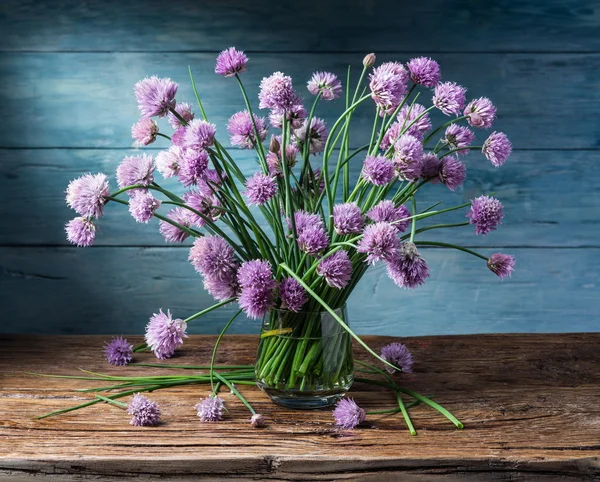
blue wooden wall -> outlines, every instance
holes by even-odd
[[[187,247],[166,246],[155,225],[138,226],[121,206],[108,206],[95,246],[84,250],[67,245],[62,226],[73,214],[64,204],[63,192],[69,180],[87,172],[113,172],[122,157],[131,152],[129,129],[138,116],[132,90],[134,82],[147,75],[170,76],[181,84],[178,100],[193,102],[186,66],[194,68],[207,111],[222,133],[227,117],[243,107],[236,84],[212,73],[216,52],[231,45],[246,50],[252,61],[244,79],[253,97],[260,79],[277,69],[293,75],[300,87],[314,70],[331,70],[343,76],[348,62],[359,67],[363,54],[374,50],[380,60],[407,60],[416,54],[432,56],[440,62],[444,77],[469,87],[470,97],[489,96],[499,108],[497,128],[506,132],[514,143],[514,155],[502,169],[495,169],[477,153],[468,160],[469,179],[455,195],[436,185],[424,192],[423,204],[441,199],[447,205],[464,202],[483,192],[494,192],[505,204],[506,219],[501,229],[485,237],[475,237],[469,228],[452,232],[453,239],[488,254],[497,251],[515,253],[519,267],[511,279],[501,282],[478,260],[459,253],[432,249],[424,251],[433,275],[428,285],[413,291],[401,291],[390,282],[381,267],[370,270],[350,302],[351,320],[359,332],[402,335],[491,332],[549,332],[598,330],[600,267],[600,120],[600,4],[590,0],[501,1],[445,0],[415,2],[324,0],[320,2],[275,2],[271,0],[147,1],[61,1],[5,0],[0,8],[0,199],[0,332],[77,333],[141,332],[149,315],[162,306],[184,317],[210,304],[199,279],[187,261]],[[190,332],[213,333],[221,329],[231,310],[222,310],[194,323]],[[356,118],[355,143],[369,134],[371,114],[361,110]],[[258,323],[247,320],[232,328],[234,332],[256,332]],[[254,163],[247,153],[233,151],[248,172]],[[321,112],[330,121],[340,106],[333,105]]]

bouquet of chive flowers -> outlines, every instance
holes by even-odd
[[[474,129],[490,129],[496,117],[496,107],[484,96],[467,102],[466,89],[453,82],[442,82],[438,63],[422,56],[405,63],[387,62],[375,67],[375,54],[366,55],[358,84],[351,86],[349,69],[345,87],[334,73],[315,72],[306,85],[312,101],[307,104],[288,76],[278,71],[261,80],[257,110],[241,82],[249,60],[244,53],[231,47],[218,55],[214,72],[238,82],[246,109],[232,115],[227,126],[231,146],[256,152],[256,172],[248,178],[219,139],[191,76],[199,110],[175,99],[179,85],[167,78],[148,77],[136,83],[134,91],[142,118],[132,127],[132,136],[140,147],[159,141],[167,145],[155,157],[144,154],[125,157],[115,172],[119,189],[111,193],[106,174],[87,174],[71,182],[66,191],[67,204],[80,215],[66,224],[67,239],[78,246],[91,246],[106,203],[125,204],[136,221],[144,224],[157,217],[161,234],[168,243],[181,243],[193,237],[188,259],[217,303],[185,319],[174,318],[169,311],[155,313],[146,327],[146,346],[160,359],[170,358],[185,338],[187,324],[201,315],[231,303],[240,305],[237,314],[227,323],[224,332],[240,313],[263,321],[254,379],[277,403],[304,408],[331,405],[348,390],[355,376],[351,349],[352,338],[383,363],[390,373],[410,370],[412,359],[405,346],[393,343],[378,354],[350,329],[344,304],[370,265],[384,263],[390,278],[401,288],[416,289],[429,278],[429,266],[419,250],[423,245],[457,249],[481,258],[500,279],[512,274],[514,257],[500,253],[485,256],[455,244],[421,240],[421,235],[429,230],[474,225],[475,234],[484,235],[497,228],[504,216],[501,202],[485,194],[465,204],[438,210],[437,205],[418,210],[417,195],[425,188],[457,190],[465,180],[467,170],[462,160],[473,149],[479,150],[495,166],[501,166],[511,153],[511,143],[502,132],[493,132],[477,147]],[[351,136],[352,116],[363,103],[373,107],[373,123],[368,144],[356,147]],[[330,127],[318,115],[320,102],[339,102],[341,115]],[[467,220],[457,224],[427,224],[428,218],[463,209]],[[158,183],[156,171],[164,178],[178,178],[183,192],[171,192]],[[106,349],[109,362],[123,364],[119,341]],[[449,117],[448,121],[433,129],[430,114],[434,109]],[[420,95],[431,99],[429,108],[416,101]],[[166,118],[170,127],[166,133],[156,120]],[[258,111],[267,109],[269,117],[261,117]]]

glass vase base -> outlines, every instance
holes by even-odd
[[[316,409],[330,407],[343,397],[347,390],[319,391],[312,392],[308,391],[278,390],[265,385],[257,381],[257,386],[268,395],[273,402],[284,407],[293,409],[306,410]]]

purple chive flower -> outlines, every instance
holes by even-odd
[[[167,78],[160,78],[153,76],[147,77],[135,84],[134,91],[140,112],[145,117],[151,117],[155,116],[164,117],[168,114],[169,110],[175,108],[176,104],[175,97],[179,85]]]
[[[290,125],[291,129],[297,129],[301,127],[308,114],[303,104],[303,99],[297,94],[290,102],[291,104],[284,109],[276,108],[272,109],[269,115],[269,121],[272,126],[281,130],[283,123],[284,113],[287,123]]]
[[[179,179],[184,186],[188,187],[192,185],[197,185],[203,179],[205,171],[207,170],[209,161],[207,152],[203,150],[187,149],[183,151],[183,156],[180,163],[178,175]]]
[[[184,151],[182,148],[176,145],[172,145],[168,150],[159,152],[156,158],[156,168],[165,179],[178,175],[180,167],[183,161]]]
[[[154,180],[153,172],[155,168],[153,158],[149,155],[144,154],[136,156],[126,156],[117,168],[116,174],[118,186],[122,188],[129,186],[136,185],[149,186]]]
[[[256,144],[256,139],[253,122],[248,111],[244,110],[236,113],[230,117],[227,127],[227,131],[231,134],[230,141],[233,146],[238,146],[244,149],[253,149]],[[259,142],[265,141],[268,129],[266,126],[265,118],[257,116],[253,114],[254,123],[259,136]]]
[[[240,306],[250,318],[258,319],[265,315],[269,309],[273,306],[274,298],[274,291],[277,285],[272,276],[271,264],[267,261],[258,259],[244,262],[239,269],[237,275],[237,279],[241,288],[241,292],[238,301]]]
[[[104,354],[106,359],[111,365],[120,366],[124,366],[131,362],[133,355],[133,347],[127,340],[120,336],[118,337],[114,337],[110,342],[105,344],[104,349]]]
[[[238,298],[238,303],[248,317],[254,319],[259,319],[265,316],[269,310],[274,306],[274,294],[273,290],[269,290],[250,287],[243,287]]]
[[[307,84],[308,91],[314,95],[321,94],[321,98],[326,101],[330,101],[340,97],[342,90],[342,85],[339,79],[333,73],[325,72],[315,72]]]
[[[217,279],[225,280],[230,278],[232,273],[235,275],[238,267],[233,248],[222,238],[218,236],[203,236],[195,239],[194,243],[190,250],[189,259],[197,272],[206,277]]]
[[[407,64],[407,67],[410,73],[411,80],[416,84],[420,84],[430,88],[435,87],[441,79],[441,76],[439,64],[431,58],[423,57],[412,58]]]
[[[279,293],[281,300],[281,309],[287,309],[294,312],[299,312],[308,300],[308,295],[306,291],[297,280],[291,277],[287,277],[282,280],[279,286]]]
[[[181,195],[186,205],[202,214],[207,218],[213,221],[216,221],[220,215],[220,203],[216,196],[208,196],[196,189],[193,189]],[[200,228],[206,224],[206,220],[202,217],[195,213],[190,211],[189,215],[192,225],[196,226]]]
[[[397,235],[397,228],[387,222],[377,222],[377,223],[369,225],[364,229],[363,237],[359,242],[357,250],[358,252],[367,254],[366,262],[373,264],[379,260],[387,261],[392,259],[396,254],[400,245]]]
[[[496,116],[496,108],[488,98],[483,97],[470,101],[464,111],[464,115],[467,116],[467,121],[471,126],[481,128],[489,128],[491,127]]]
[[[404,133],[394,144],[394,156],[393,160],[397,172],[400,177],[409,180],[413,180],[419,177],[421,173],[421,163],[423,155],[423,146],[420,140],[413,136]]]
[[[218,171],[211,169],[206,169],[203,174],[197,185],[198,188],[201,193],[206,196],[209,197],[218,192],[222,184],[227,177],[226,172],[219,173]]]
[[[146,117],[141,117],[139,121],[132,126],[131,130],[132,138],[136,141],[136,145],[140,146],[144,146],[148,145],[152,143],[156,140],[157,135],[159,131],[158,126],[155,121],[151,119]]]
[[[221,398],[212,395],[202,400],[195,407],[198,416],[202,422],[217,422],[223,420],[224,400]]]
[[[387,151],[396,141],[400,137],[402,126],[401,122],[394,122],[385,133],[381,141],[380,146],[380,150]]]
[[[514,256],[500,253],[494,253],[489,257],[487,264],[489,269],[495,274],[502,279],[512,276],[511,275],[515,265],[515,260]]]
[[[159,230],[167,242],[183,242],[189,235],[189,233],[165,221],[161,220],[159,224]],[[192,223],[192,221],[189,210],[180,207],[176,207],[167,213],[167,218],[175,222],[184,227],[189,228]]]
[[[333,415],[336,425],[346,429],[352,429],[366,420],[366,412],[356,404],[354,400],[349,398],[343,398],[336,403],[336,407],[333,411]]]
[[[137,190],[131,194],[129,202],[129,211],[135,220],[140,223],[148,223],[152,218],[155,211],[159,208],[161,201],[155,198],[150,192],[146,191]]]
[[[375,222],[385,222],[390,223],[400,232],[404,232],[411,225],[411,219],[405,219],[411,217],[410,211],[403,205],[396,207],[391,200],[383,200],[370,209],[367,213],[368,218]]]
[[[439,181],[445,185],[452,191],[461,186],[466,178],[466,166],[456,158],[452,156],[446,156],[441,159],[441,162],[438,177]]]
[[[277,183],[274,177],[266,175],[261,172],[257,172],[250,178],[246,181],[246,190],[245,195],[248,200],[249,204],[262,205],[266,203],[276,195],[277,191]]]
[[[105,197],[109,195],[109,188],[108,179],[105,174],[99,173],[94,175],[90,174],[86,174],[70,182],[66,190],[66,203],[79,214],[84,217],[100,217],[103,213],[103,209],[105,202]]]
[[[393,162],[383,156],[367,156],[365,160],[361,174],[362,178],[371,183],[378,186],[382,186],[387,184],[394,178],[394,166]]]
[[[251,416],[250,422],[251,426],[256,428],[263,427],[265,424],[265,417],[260,414],[256,413]]]
[[[192,111],[192,106],[187,103],[177,103],[174,109],[177,114],[187,123],[194,119],[194,115]],[[168,121],[171,127],[176,131],[185,126],[178,117],[171,112],[169,112],[168,117]]]
[[[384,368],[390,373],[397,371],[408,373],[412,372],[413,361],[411,353],[405,345],[400,343],[391,343],[381,348],[380,357],[384,360],[399,368],[395,370],[387,364]]]
[[[267,154],[266,159],[270,175],[281,177],[283,175],[282,171],[281,158],[281,153],[282,155],[280,144],[276,151],[269,151]],[[293,167],[296,163],[296,157],[299,151],[297,146],[294,144],[288,144],[285,149],[286,155],[285,155],[287,163],[288,168]]]
[[[230,47],[219,54],[216,60],[215,73],[227,77],[231,77],[239,73],[243,73],[246,69],[246,65],[248,61],[248,58],[243,51],[236,50],[235,47]]]
[[[184,140],[184,147],[191,149],[201,150],[213,145],[216,132],[216,126],[204,120],[196,119],[190,121],[185,131]]]
[[[308,190],[312,195],[316,194],[320,194],[325,188],[325,180],[320,167],[312,172],[312,177],[309,173],[307,180]]]
[[[328,130],[325,123],[321,118],[313,117],[311,120],[308,136],[309,146],[309,150],[311,154],[316,154],[322,152],[325,146],[328,136]],[[300,128],[295,131],[296,140],[301,149],[307,137],[307,121],[305,121]]]
[[[465,155],[469,153],[469,149],[465,149],[470,146],[475,139],[475,135],[468,127],[452,124],[445,130],[445,136],[442,140],[448,147],[450,149],[454,150],[459,149],[456,154]]]
[[[183,126],[176,129],[171,136],[171,144],[174,146],[178,146],[182,148],[184,147],[185,141],[185,136],[186,128],[187,127]]]
[[[431,179],[435,184],[437,176],[439,176],[442,164],[442,161],[435,154],[431,153],[424,153],[421,164],[421,177],[424,179]]]
[[[173,319],[169,309],[165,315],[161,308],[158,314],[154,313],[146,327],[145,340],[147,344],[157,358],[162,359],[170,358],[174,353],[183,343],[183,338],[187,338],[186,330],[187,325],[183,319]]]
[[[322,227],[313,225],[305,228],[297,235],[297,242],[300,250],[314,256],[328,247],[329,243],[329,238],[326,231]]]
[[[334,205],[333,210],[333,221],[336,232],[341,235],[361,232],[364,225],[364,219],[362,215],[361,210],[356,203],[352,202]]]
[[[82,247],[88,247],[92,245],[94,241],[96,232],[96,227],[92,220],[82,217],[76,217],[68,222],[65,226],[65,230],[67,235],[67,240],[73,244]]]
[[[395,62],[386,62],[373,70],[369,76],[370,82],[369,86],[371,91],[371,96],[376,104],[381,110],[380,114],[383,116],[384,112],[391,115],[401,102],[403,97],[407,93],[408,73],[402,64]]]
[[[224,301],[237,296],[239,291],[239,287],[234,273],[229,279],[204,278],[203,283],[204,289],[218,301]]]
[[[140,393],[135,393],[127,409],[128,414],[133,416],[132,417],[130,424],[134,426],[155,426],[159,424],[161,412],[159,406],[148,398]]]
[[[274,72],[271,76],[263,78],[260,84],[259,101],[259,108],[277,109],[286,110],[296,104],[298,99],[297,93],[294,90],[291,77],[285,75],[281,72]]]
[[[323,229],[324,224],[322,219],[320,215],[306,212],[307,211],[297,211],[294,213],[294,217],[296,232],[299,236],[306,228],[313,226]],[[288,227],[292,229],[290,221],[288,219]]]
[[[470,224],[476,224],[476,234],[481,235],[485,235],[496,229],[501,222],[504,216],[503,211],[503,207],[500,201],[492,197],[483,195],[477,198],[476,198],[471,201],[471,207],[466,216],[469,218]]]
[[[414,104],[411,106],[405,105],[398,114],[397,119],[399,127],[403,129],[405,133],[413,136],[420,140],[422,140],[425,134],[432,126],[429,113],[426,113],[426,108],[420,104]],[[397,138],[397,134],[396,136],[393,138]]]
[[[502,166],[512,152],[512,144],[504,133],[494,131],[486,140],[483,145],[482,152],[487,159],[496,167]]]
[[[342,289],[346,287],[352,276],[352,264],[346,250],[340,250],[321,260],[317,268],[318,275],[323,276],[328,285],[335,288]]]
[[[454,82],[443,82],[445,83],[440,83],[435,86],[434,95],[432,101],[434,106],[445,114],[459,116],[464,107],[466,102],[466,89]]]
[[[415,244],[410,242],[406,242],[401,245],[397,253],[392,259],[388,260],[387,267],[388,276],[399,286],[405,288],[415,288],[423,284],[429,276],[429,269],[427,263],[420,255]]]

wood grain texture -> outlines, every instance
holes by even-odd
[[[404,340],[415,356],[415,374],[398,378],[402,386],[433,395],[466,425],[460,432],[435,412],[419,405],[410,411],[419,436],[410,437],[400,416],[370,416],[364,425],[352,431],[334,427],[330,410],[292,411],[271,404],[265,395],[251,387],[242,390],[258,412],[267,416],[268,425],[261,430],[250,428],[248,410],[230,394],[223,394],[229,411],[223,423],[201,424],[192,406],[208,393],[204,385],[157,391],[150,396],[162,406],[164,422],[157,428],[130,427],[127,415],[117,407],[98,405],[55,418],[33,421],[32,417],[78,403],[91,397],[72,390],[94,386],[93,382],[39,378],[22,374],[26,371],[71,375],[79,367],[111,374],[165,373],[156,369],[135,367],[117,368],[107,365],[99,355],[103,339],[96,337],[0,337],[0,411],[3,415],[0,425],[0,476],[56,480],[90,479],[117,480],[160,478],[168,480],[313,480],[420,481],[597,480],[600,476],[600,361],[597,350],[600,334],[492,335],[413,338]],[[225,337],[218,363],[252,363],[257,340],[249,336]],[[387,390],[356,383],[349,394],[368,411],[394,407],[394,398]],[[167,363],[208,363],[214,337],[190,337],[176,358]],[[376,349],[393,339],[367,336],[366,341]],[[136,360],[151,361],[152,354],[138,354]],[[366,359],[360,350],[355,355]]]
[[[31,0],[5,0],[0,11],[4,31],[2,49],[10,51],[40,50],[107,51],[218,51],[232,44],[253,51],[411,51],[416,50],[427,54],[442,51],[487,52],[510,51],[600,51],[600,40],[597,35],[598,19],[598,4],[591,0],[505,0],[489,3],[464,0],[438,0],[423,2],[368,0],[329,0],[320,2],[318,8],[308,8],[303,2],[275,3],[268,0],[205,0],[201,2],[180,1],[167,4],[157,0],[120,2],[116,0],[95,0],[83,2],[72,0],[37,1]]]
[[[0,147],[102,147],[131,147],[130,127],[139,116],[132,90],[134,83],[148,75],[170,77],[179,83],[178,100],[195,103],[188,76],[188,64],[194,69],[202,99],[210,119],[218,127],[221,139],[227,140],[224,128],[229,117],[244,107],[237,83],[213,74],[215,54],[169,53],[22,53],[18,54],[0,54],[0,76],[11,89],[0,89],[0,101],[6,113],[0,140]],[[493,129],[505,131],[516,148],[571,149],[600,148],[600,133],[597,123],[581,121],[595,116],[600,97],[596,73],[600,68],[600,54],[448,54],[436,55],[445,78],[468,87],[470,99],[486,95],[498,105],[498,118]],[[243,79],[255,107],[260,80],[278,69],[293,77],[297,88],[308,97],[304,84],[315,70],[328,70],[345,77],[348,64],[353,64],[356,77],[362,68],[362,56],[357,54],[254,54]],[[352,122],[351,144],[358,147],[370,139],[375,109],[370,99],[357,110]],[[321,104],[316,113],[331,125],[343,110],[341,101]],[[378,60],[408,60],[413,53],[380,55]],[[449,119],[436,111],[433,117],[434,126]],[[423,102],[429,107],[431,93],[426,89],[422,91]],[[479,131],[480,138],[485,139],[486,133]]]
[[[599,331],[598,313],[600,309],[600,249],[510,249],[517,258],[517,269],[509,280],[501,281],[487,269],[483,261],[460,252],[424,248],[422,252],[430,267],[431,277],[425,285],[416,290],[401,290],[388,279],[385,268],[380,264],[369,270],[356,289],[349,301],[350,322],[358,332],[402,336],[482,332],[534,332]],[[184,318],[213,304],[213,300],[203,289],[201,280],[187,260],[188,249],[148,248],[92,248],[87,250],[67,248],[23,248],[0,248],[0,304],[2,310],[0,331],[16,333],[142,333],[149,317],[160,308],[170,309],[179,317]],[[235,311],[232,307],[215,311],[189,325],[192,333],[218,333]],[[259,322],[240,319],[231,328],[235,333],[258,332]],[[483,253],[490,254],[497,249],[486,249]]]
[[[418,197],[418,208],[423,209],[439,201],[443,202],[442,208],[462,204],[483,193],[494,193],[504,204],[505,219],[499,229],[486,236],[476,236],[472,226],[452,230],[432,231],[421,234],[418,239],[447,239],[450,235],[454,243],[475,246],[532,247],[599,246],[598,230],[600,223],[600,172],[596,169],[597,153],[589,151],[567,152],[517,151],[501,169],[496,169],[477,151],[464,158],[468,169],[468,177],[464,186],[454,193],[440,185],[426,185]],[[123,150],[45,150],[0,150],[0,191],[12,202],[0,204],[0,218],[4,223],[0,228],[0,244],[17,245],[68,245],[64,235],[64,224],[76,214],[65,205],[64,191],[69,181],[87,172],[112,172],[111,185],[116,190],[114,172],[123,157],[134,152]],[[136,224],[125,206],[108,204],[104,217],[99,222],[100,230],[95,246],[149,245],[164,246],[165,242],[154,221],[148,226]],[[233,156],[246,174],[250,175],[258,169],[254,154],[247,151],[232,151]],[[429,219],[418,226],[444,222],[461,222],[465,220],[466,209]],[[358,156],[351,164],[352,176],[356,180],[362,167],[363,157]],[[179,192],[184,192],[175,180],[163,181],[157,172],[157,181]],[[159,151],[146,149],[142,151],[155,154]],[[574,192],[587,193],[583,196],[573,196]],[[262,215],[257,211],[257,219],[262,220]]]

